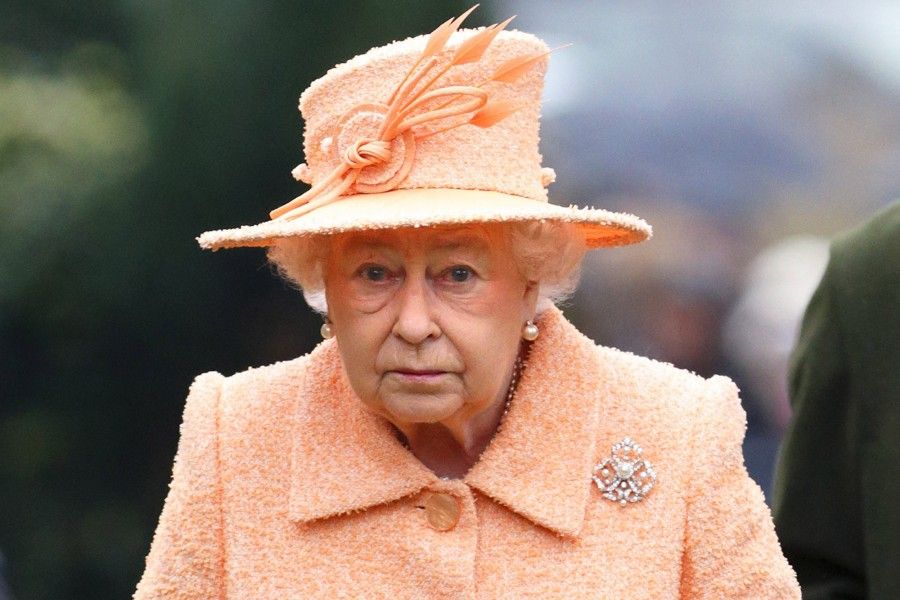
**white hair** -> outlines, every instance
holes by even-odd
[[[577,286],[582,258],[587,250],[582,238],[571,223],[542,221],[526,221],[491,224],[475,224],[470,227],[490,229],[508,243],[520,272],[527,281],[538,283],[538,288],[537,314],[569,297]],[[321,314],[327,314],[327,306],[324,279],[324,266],[331,246],[327,234],[279,239],[268,249],[268,259],[284,279],[301,290],[306,301],[312,309]]]

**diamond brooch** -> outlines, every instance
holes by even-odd
[[[592,478],[602,493],[603,497],[613,502],[617,502],[622,506],[643,500],[656,484],[656,474],[651,463],[641,458],[643,449],[630,438],[627,437],[612,446],[612,455],[594,467]]]

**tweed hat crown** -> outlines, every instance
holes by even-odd
[[[440,25],[434,32],[376,48],[331,69],[301,95],[299,107],[305,122],[304,147],[306,161],[292,171],[295,178],[311,185],[310,190],[272,211],[268,222],[238,228],[205,232],[197,240],[206,249],[246,246],[270,246],[282,238],[360,230],[494,222],[555,221],[572,223],[589,248],[635,243],[651,237],[651,227],[636,216],[597,209],[549,204],[546,187],[556,179],[553,170],[542,166],[538,148],[541,93],[550,51],[543,41],[527,33],[504,30],[510,20],[485,28],[460,31],[459,26],[473,9]]]

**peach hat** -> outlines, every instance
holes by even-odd
[[[251,226],[205,232],[196,239],[206,249],[273,245],[279,238],[360,230],[491,222],[556,221],[573,223],[589,248],[637,243],[651,237],[651,227],[637,216],[591,208],[549,204],[546,187],[556,179],[552,169],[542,167],[538,147],[541,91],[550,51],[544,42],[529,33],[504,30],[509,21],[481,29],[459,30],[460,24],[473,9],[442,24],[434,32],[376,48],[328,71],[301,95],[299,107],[305,122],[305,162],[293,170],[295,178],[311,185],[307,192],[271,212],[269,221]]]

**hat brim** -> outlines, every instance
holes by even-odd
[[[325,235],[352,231],[407,228],[480,223],[498,223],[532,221],[551,221],[572,223],[583,236],[587,248],[610,247],[638,243],[651,237],[652,229],[645,221],[633,215],[591,208],[564,207],[518,196],[492,191],[449,189],[401,189],[387,192],[346,196],[293,220],[278,219],[254,225],[231,229],[208,231],[196,238],[202,248],[213,250],[236,247],[269,247],[280,239],[298,236]]]

